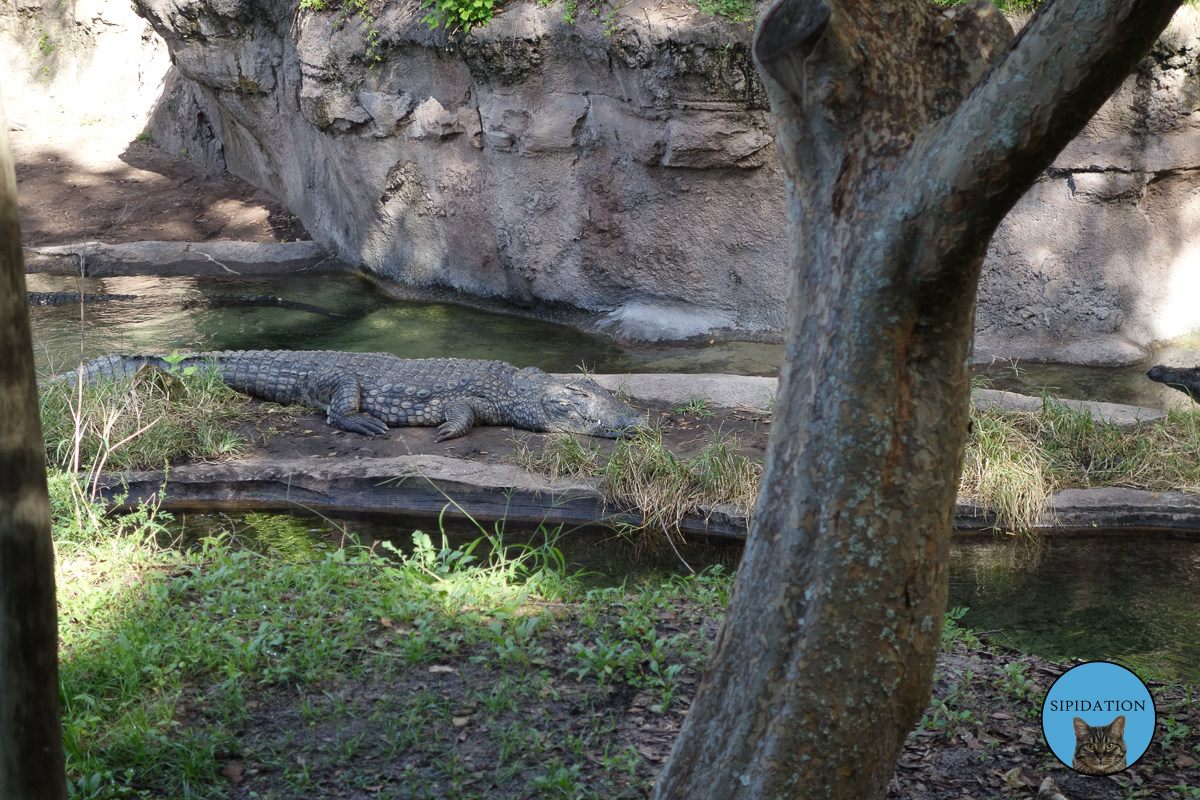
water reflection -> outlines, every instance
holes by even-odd
[[[950,605],[971,608],[961,624],[980,630],[1000,629],[1019,648],[1053,659],[1110,660],[1171,675],[1181,673],[1200,680],[1200,539],[1174,538],[1159,532],[1123,532],[1111,535],[1046,537],[1040,549],[1011,537],[1001,541],[963,537],[952,546]]]
[[[450,305],[393,300],[375,289],[370,282],[351,274],[253,278],[211,277],[165,278],[131,277],[80,280],[62,276],[27,275],[30,291],[140,295],[138,300],[87,304],[82,328],[77,305],[34,307],[32,317],[40,373],[47,374],[77,363],[81,352],[88,359],[115,352],[162,352],[174,349],[322,349],[367,352],[391,352],[406,358],[443,357],[497,359],[554,372],[574,372],[581,366],[599,372],[717,372],[752,375],[776,375],[782,354],[782,346],[735,342],[707,346],[623,348],[608,338],[584,333],[572,327]],[[271,295],[325,309],[325,315],[269,305],[223,304],[213,298],[220,296]],[[210,307],[184,308],[185,300],[210,297]]]

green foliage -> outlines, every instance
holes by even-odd
[[[236,454],[246,445],[243,439],[232,430],[232,423],[246,414],[247,398],[226,387],[213,368],[197,370],[189,367],[181,377],[164,373],[160,370],[141,370],[134,376],[101,378],[78,387],[65,380],[50,381],[40,388],[39,399],[48,462],[53,466],[73,472],[91,464],[97,472],[106,468],[121,471],[162,467],[165,461],[185,455],[214,456]]]
[[[366,29],[364,40],[366,44],[366,60],[373,65],[383,60],[379,51],[380,43],[380,31],[375,27],[376,19],[371,10],[371,0],[345,0],[340,4],[332,4],[326,0],[299,0],[299,10],[316,13],[337,9],[338,13],[333,22],[335,29],[340,29],[346,15],[357,15],[363,22]]]
[[[153,135],[148,129],[143,131],[135,136],[135,142],[139,144],[148,145],[153,142]]]
[[[687,414],[703,416],[713,416],[713,414],[709,409],[710,402],[708,398],[693,394],[686,398],[682,404],[672,409],[672,413],[679,415]]]
[[[51,57],[57,50],[61,48],[61,44],[55,41],[48,32],[43,32],[37,43],[37,48],[43,57]]]
[[[993,0],[993,4],[1002,12],[1025,11],[1031,11],[1035,10],[1045,2],[1045,0]],[[946,7],[951,7],[971,2],[971,0],[932,0],[935,4]]]
[[[960,494],[977,499],[997,513],[999,529],[1025,531],[1042,512],[1050,495],[1059,489],[1115,486],[1151,490],[1191,490],[1200,484],[1200,415],[1190,410],[1171,410],[1165,419],[1126,429],[1093,418],[1087,410],[1072,408],[1052,398],[1044,398],[1042,410],[1033,412],[1009,411],[994,407],[972,409],[973,430],[968,440]]]
[[[960,627],[959,622],[969,610],[967,607],[956,607],[945,612],[941,640],[941,648],[943,652],[952,652],[956,646],[960,645],[966,648],[973,649],[980,647],[980,642],[971,629]]]
[[[712,16],[722,16],[735,23],[745,23],[755,21],[755,0],[696,0],[696,5],[704,12]]]
[[[441,25],[445,25],[447,29],[467,31],[474,27],[485,26],[491,21],[494,11],[495,0],[424,0],[421,9],[433,9],[421,20],[434,29]]]

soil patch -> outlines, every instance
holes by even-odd
[[[26,129],[9,132],[14,157],[23,244],[30,247],[72,244],[88,240],[112,244],[148,240],[205,242],[226,239],[263,243],[310,239],[298,219],[272,197],[228,173],[212,173],[182,154],[169,154],[147,142],[136,141],[142,130],[135,120],[79,116],[66,107],[45,99],[19,95],[5,98],[7,114]]]
[[[476,426],[463,437],[438,443],[434,441],[436,428],[392,428],[384,435],[370,436],[336,430],[327,424],[324,415],[306,409],[287,416],[264,415],[242,425],[238,430],[252,443],[244,457],[269,457],[275,459],[329,458],[334,459],[374,459],[413,455],[432,455],[489,463],[511,462],[519,443],[540,454],[548,435],[502,426]],[[715,409],[704,414],[686,413],[664,403],[645,404],[634,402],[634,407],[646,413],[660,428],[664,445],[677,456],[687,458],[720,438],[732,438],[740,442],[740,453],[753,461],[763,461],[770,429],[770,414],[750,409]],[[607,454],[612,452],[616,440],[581,436],[589,444]]]

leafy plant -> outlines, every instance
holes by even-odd
[[[473,27],[486,25],[491,21],[494,11],[495,0],[424,0],[421,9],[434,9],[421,19],[433,29],[444,24],[448,29],[468,31]]]
[[[693,394],[688,396],[682,404],[673,408],[672,413],[679,415],[689,414],[703,416],[713,416],[713,414],[709,409],[710,399]]]

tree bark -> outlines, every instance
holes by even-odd
[[[777,145],[788,180],[791,277],[788,332],[763,487],[730,607],[699,691],[656,792],[655,798],[883,798],[906,735],[928,705],[947,592],[947,549],[966,436],[969,398],[968,366],[977,280],[990,238],[1006,213],[1118,86],[1166,26],[1181,0],[1056,0],[1042,7],[1015,41],[1007,22],[986,1],[944,10],[920,0],[777,0],[759,25],[754,48],[777,121]]]
[[[66,797],[57,664],[57,619],[49,505],[20,234],[15,178],[4,109],[0,98],[0,798],[16,800],[59,800]]]

